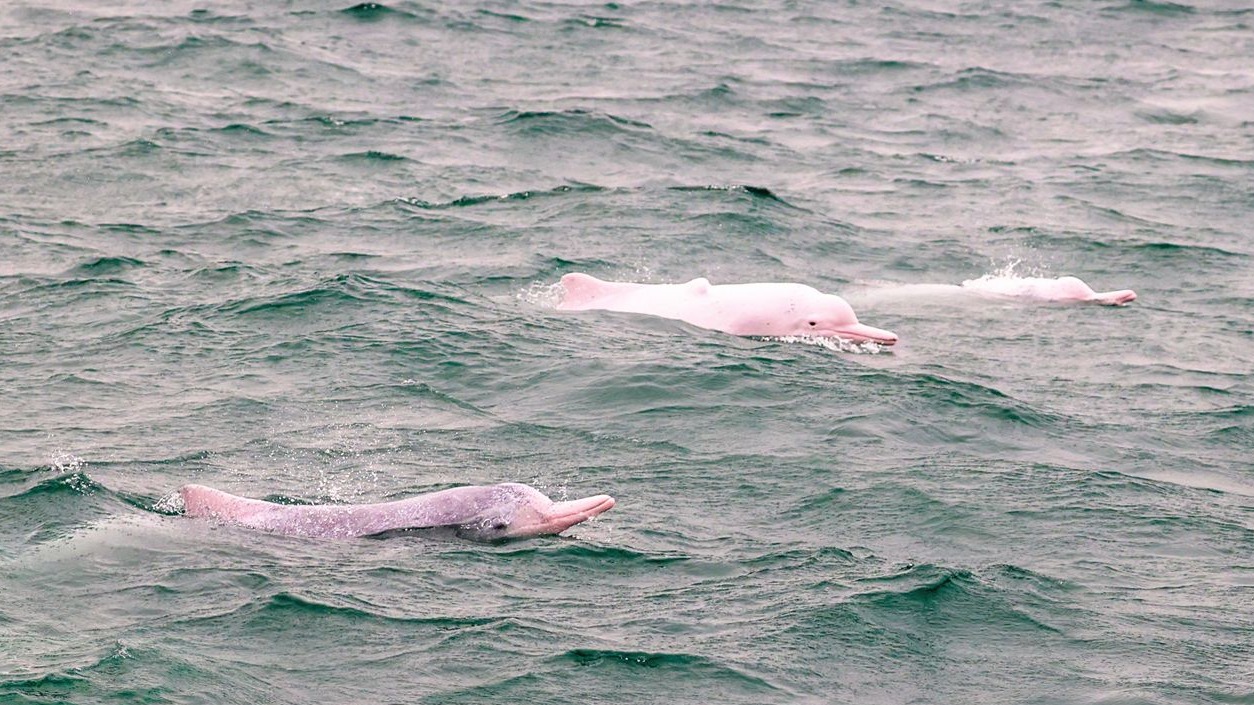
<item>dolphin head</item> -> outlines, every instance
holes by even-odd
[[[611,509],[616,501],[608,495],[599,495],[573,500],[555,502],[534,488],[518,483],[505,483],[481,489],[489,492],[480,506],[481,511],[473,518],[455,527],[458,536],[481,541],[493,541],[556,534]]]
[[[897,335],[889,331],[860,323],[851,306],[841,297],[831,294],[820,294],[806,307],[802,308],[803,316],[794,324],[798,334],[819,337],[837,337],[858,342],[873,342],[883,345],[894,345],[898,339]]]
[[[1065,276],[1058,279],[1060,294],[1057,298],[1074,299],[1108,305],[1123,306],[1137,298],[1135,292],[1131,290],[1122,290],[1107,292],[1096,292],[1091,287],[1081,280],[1073,276]]]

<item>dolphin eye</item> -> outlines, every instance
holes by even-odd
[[[508,524],[502,521],[494,523],[491,528],[496,531],[503,531],[508,528]]]
[[[818,324],[817,323],[816,321],[810,321],[808,322],[809,326],[814,327]]]

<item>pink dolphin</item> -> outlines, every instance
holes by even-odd
[[[696,326],[741,336],[798,336],[835,337],[893,345],[899,338],[892,332],[859,323],[853,309],[839,296],[823,293],[806,285],[791,283],[756,283],[714,286],[704,277],[681,284],[654,285],[625,282],[607,282],[583,273],[571,273],[562,277],[563,298],[557,308],[564,310],[602,310],[646,314],[680,320]]]
[[[963,288],[987,294],[1050,301],[1066,302],[1070,301],[1089,302],[1106,305],[1124,305],[1138,298],[1133,290],[1122,290],[1106,292],[1096,292],[1080,279],[1073,276],[1064,276],[1060,278],[985,276],[978,279],[963,281]]]
[[[451,527],[459,536],[484,541],[556,534],[613,508],[615,500],[607,495],[597,495],[576,500],[555,502],[531,486],[515,483],[505,483],[491,486],[462,486],[391,502],[356,505],[288,505],[237,496],[201,485],[189,484],[179,490],[188,517],[201,517],[285,535],[340,538],[368,536],[409,529]]]

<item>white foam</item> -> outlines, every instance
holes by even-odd
[[[516,295],[517,300],[524,303],[545,308],[556,309],[564,294],[564,289],[560,283],[553,283],[533,282],[526,288],[520,291]]]
[[[56,450],[53,454],[49,461],[50,468],[55,471],[61,473],[77,472],[86,467],[87,463],[83,458],[68,452],[61,450]]]
[[[890,346],[883,345],[872,341],[857,342],[835,337],[793,336],[768,336],[759,339],[772,342],[797,343],[822,347],[837,352],[860,354],[879,354],[887,351]]]

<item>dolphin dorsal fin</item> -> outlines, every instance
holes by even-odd
[[[699,277],[688,282],[683,286],[691,293],[698,296],[703,296],[708,294],[711,285],[708,279],[703,277]]]
[[[564,303],[574,306],[589,303],[605,293],[606,283],[592,276],[581,273],[571,273],[563,276],[560,282],[564,290]]]

